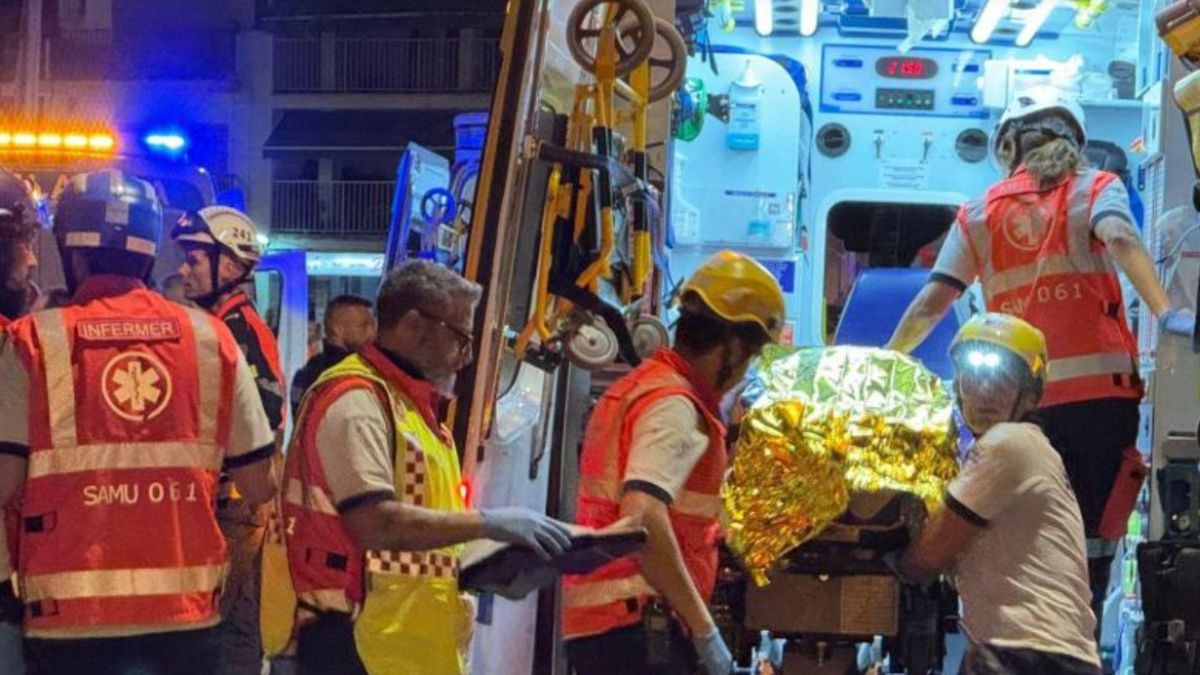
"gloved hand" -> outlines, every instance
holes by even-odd
[[[1191,310],[1173,308],[1165,312],[1158,317],[1158,327],[1160,332],[1167,332],[1183,336],[1191,336],[1194,330],[1196,317]]]
[[[734,663],[732,655],[718,630],[714,628],[708,635],[693,637],[693,645],[698,656],[700,672],[704,675],[731,675],[734,670]]]
[[[546,561],[561,554],[571,546],[570,533],[564,524],[554,519],[526,508],[514,507],[487,509],[481,512],[484,523],[484,533],[487,538],[498,541],[526,546],[534,551]]]

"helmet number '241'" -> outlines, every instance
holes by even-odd
[[[1081,282],[1075,281],[1073,282],[1061,282],[1052,286],[1048,285],[1039,285],[1033,289],[1032,297],[1040,304],[1044,304],[1052,302],[1059,303],[1074,300],[1082,300],[1084,296]],[[1027,296],[1003,303],[1000,308],[1002,312],[1019,316],[1028,308],[1031,298]]]

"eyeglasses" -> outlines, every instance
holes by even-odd
[[[458,344],[458,351],[465,352],[471,347],[473,340],[473,335],[466,331],[449,323],[438,317],[417,308],[417,313],[428,320],[432,321],[451,332],[455,337]]]

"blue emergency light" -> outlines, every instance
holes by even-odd
[[[188,140],[186,136],[178,132],[168,131],[160,131],[146,134],[143,138],[144,143],[151,151],[173,155],[177,155],[183,152],[186,148],[188,144]]]

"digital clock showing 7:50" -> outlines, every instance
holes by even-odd
[[[938,70],[938,65],[936,61],[930,59],[917,57],[885,57],[877,60],[875,66],[876,71],[879,76],[892,79],[913,80],[931,79],[937,76]]]

